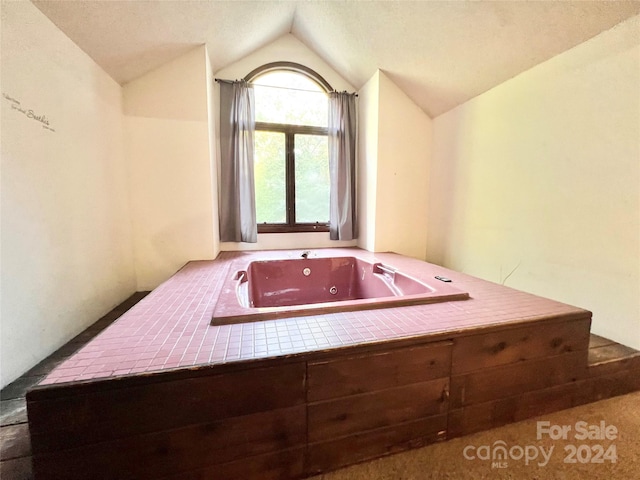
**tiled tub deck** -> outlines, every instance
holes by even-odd
[[[301,251],[241,253],[224,252],[214,261],[191,261],[26,394],[36,479],[133,478],[299,478],[390,453],[568,407],[639,388],[640,362],[633,359],[621,368],[604,365],[599,369],[587,368],[590,312],[393,254],[375,254],[355,249],[313,250],[315,256],[343,254],[381,261],[421,280],[443,275],[471,295],[468,300],[362,311],[343,312],[220,326],[209,325],[223,280],[236,258],[295,258]]]

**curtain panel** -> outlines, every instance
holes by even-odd
[[[345,92],[332,92],[329,96],[329,113],[328,136],[330,178],[330,216],[329,227],[331,240],[351,240],[357,238],[356,205],[356,138],[357,124],[356,95]]]
[[[254,153],[255,107],[253,88],[245,80],[233,82],[220,81],[220,138],[221,160],[220,207],[220,241],[244,242],[253,243],[257,242],[257,232],[254,178]]]

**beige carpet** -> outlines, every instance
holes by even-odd
[[[492,478],[521,480],[574,479],[640,480],[640,391],[630,394],[562,411],[483,432],[368,462],[314,477],[313,480],[405,480],[476,479]],[[576,431],[576,422],[586,422],[588,432],[596,433],[594,425],[600,426],[601,421],[616,428],[617,434],[615,440],[599,439],[575,439],[576,435],[581,436],[584,424],[579,424]],[[494,442],[504,441],[508,450],[506,464],[492,467],[492,461],[475,458],[468,460],[464,454],[466,448],[467,457],[491,455]],[[567,440],[553,440],[547,434],[537,441],[537,421],[548,421],[550,426],[558,429],[565,425],[571,428],[567,433]],[[538,457],[526,464],[525,457],[518,459],[522,451],[525,456],[527,449],[531,458],[536,450]],[[613,464],[606,455],[607,451],[617,453],[617,461]],[[543,449],[549,459],[546,465],[539,447]],[[575,459],[575,463],[565,463],[565,459]],[[510,458],[509,451],[516,459]],[[612,436],[611,426],[608,434]]]

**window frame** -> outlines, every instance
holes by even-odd
[[[310,232],[329,232],[329,222],[301,223],[295,223],[295,135],[300,134],[326,136],[328,139],[328,128],[324,127],[260,122],[256,122],[255,131],[279,132],[285,134],[285,145],[286,223],[257,223],[258,233],[287,233]],[[304,75],[313,81],[328,94],[334,90],[328,82],[320,75],[306,66],[291,62],[273,62],[254,69],[244,78],[249,84],[263,74],[273,71],[289,71]]]
[[[285,134],[285,179],[286,191],[285,195],[286,215],[286,219],[285,223],[258,223],[258,233],[277,233],[300,232],[329,232],[329,222],[318,222],[312,223],[296,222],[295,181],[295,135],[307,135],[328,136],[328,129],[325,127],[320,127],[262,122],[256,122],[255,129],[257,131],[277,132]]]

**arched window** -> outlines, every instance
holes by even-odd
[[[245,77],[254,87],[256,128],[255,135],[255,164],[256,216],[259,233],[278,232],[328,231],[329,211],[329,163],[327,130],[328,118],[328,93],[333,89],[322,77],[304,66],[288,63],[278,63],[262,66]]]

